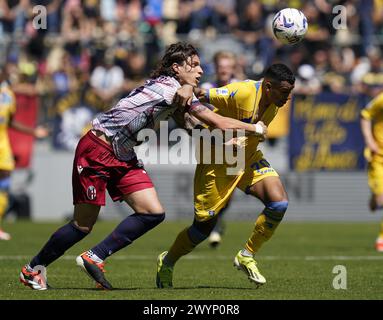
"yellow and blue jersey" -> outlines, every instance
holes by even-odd
[[[383,91],[371,101],[361,112],[361,116],[365,119],[372,121],[372,132],[375,140],[379,147],[379,155],[383,156]]]
[[[275,104],[269,105],[259,119],[259,105],[262,94],[262,81],[245,80],[245,81],[232,83],[220,88],[211,89],[207,91],[208,102],[216,108],[215,112],[223,116],[233,118],[248,123],[256,123],[262,120],[267,127],[278,113],[278,108]],[[259,138],[251,135],[247,137],[246,146],[246,160],[255,153],[259,143]]]
[[[3,82],[0,86],[0,170],[14,170],[14,161],[10,145],[8,134],[8,127],[10,119],[15,112],[16,108],[15,98],[14,94],[7,83]]]
[[[365,156],[368,162],[368,183],[371,190],[373,194],[378,195],[383,194],[383,93],[379,93],[361,112],[361,116],[365,119],[370,120],[372,124],[372,133],[375,140],[378,146],[379,150],[377,154],[372,155],[370,149],[366,148],[365,151]]]
[[[210,219],[219,213],[222,208],[226,206],[234,190],[238,188],[248,193],[249,187],[267,177],[278,177],[278,174],[264,158],[262,152],[257,149],[260,139],[253,135],[250,135],[245,138],[245,166],[239,170],[237,174],[228,174],[227,168],[231,165],[228,164],[202,163],[197,164],[194,180],[194,198],[195,218],[199,221],[204,221]],[[223,116],[233,118],[248,123],[256,123],[262,120],[267,127],[278,112],[278,107],[273,104],[268,106],[263,112],[263,114],[259,114],[259,106],[262,94],[262,81],[247,80],[247,81],[232,83],[223,87],[208,90],[207,93],[208,102],[215,107],[215,112]],[[202,147],[199,152],[203,152]]]

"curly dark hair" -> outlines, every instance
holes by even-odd
[[[198,53],[194,46],[188,43],[184,42],[179,42],[169,46],[166,51],[163,57],[159,63],[156,69],[150,74],[150,78],[156,78],[162,75],[166,76],[170,76],[174,77],[175,73],[172,67],[173,63],[182,64],[187,61],[188,58],[194,55],[198,55]]]

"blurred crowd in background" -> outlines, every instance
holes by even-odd
[[[303,1],[249,0],[56,0],[0,0],[0,62],[15,92],[34,96],[38,99],[40,107],[40,122],[53,121],[59,107],[57,101],[71,92],[85,90],[92,93],[95,107],[101,109],[110,107],[113,101],[129,93],[131,89],[143,82],[157,62],[167,45],[178,40],[189,41],[199,48],[205,73],[204,80],[210,81],[214,78],[213,53],[219,50],[231,50],[236,56],[235,79],[258,79],[265,67],[274,62],[283,62],[290,66],[297,76],[295,93],[312,95],[324,91],[340,93],[364,93],[373,98],[383,88],[382,55],[381,50],[383,43],[383,0],[326,1],[322,0]],[[272,18],[277,11],[286,7],[293,7],[301,10],[308,19],[309,27],[305,40],[298,45],[286,46],[275,40],[270,27]],[[339,12],[333,13],[333,8],[339,4],[345,7],[347,28],[334,28],[333,21]],[[45,6],[47,14],[47,28],[37,29],[34,24],[40,17],[41,11],[37,5]]]

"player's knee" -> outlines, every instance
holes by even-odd
[[[94,224],[95,223],[84,223],[80,222],[77,220],[73,220],[72,223],[73,226],[77,229],[85,233],[90,233],[92,231]]]
[[[374,201],[376,205],[376,209],[382,209],[383,207],[383,194],[379,194],[381,195],[375,195],[374,198],[375,201]]]
[[[212,229],[208,223],[194,221],[192,225],[190,226],[188,230],[188,234],[192,242],[197,245],[207,239]]]
[[[269,218],[276,221],[280,221],[283,219],[284,215],[287,210],[288,206],[288,202],[289,201],[286,200],[282,201],[276,201],[267,203],[265,207],[264,214]]]

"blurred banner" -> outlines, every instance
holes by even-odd
[[[360,128],[359,117],[359,113],[364,104],[365,99],[361,97],[339,94],[325,92],[315,96],[295,96],[292,101],[291,108],[289,146],[289,161],[290,169],[301,172],[308,171],[332,171],[361,170],[365,168],[365,162],[363,156],[364,143]]]
[[[12,151],[15,158],[16,168],[26,168],[30,167],[30,162],[32,154],[33,149],[34,137],[30,135],[26,134],[10,128],[9,131],[9,135]],[[38,96],[34,95],[34,96],[22,94],[15,94],[16,102],[16,112],[14,116],[15,120],[27,126],[31,127],[35,127],[36,125],[38,109]]]
[[[89,130],[91,126],[90,122],[96,113],[104,109],[105,103],[100,99],[97,96],[90,87],[85,87],[84,89],[73,92],[59,98],[56,103],[57,112],[54,123],[53,138],[53,145],[55,149],[68,150],[74,150],[81,136]]]

